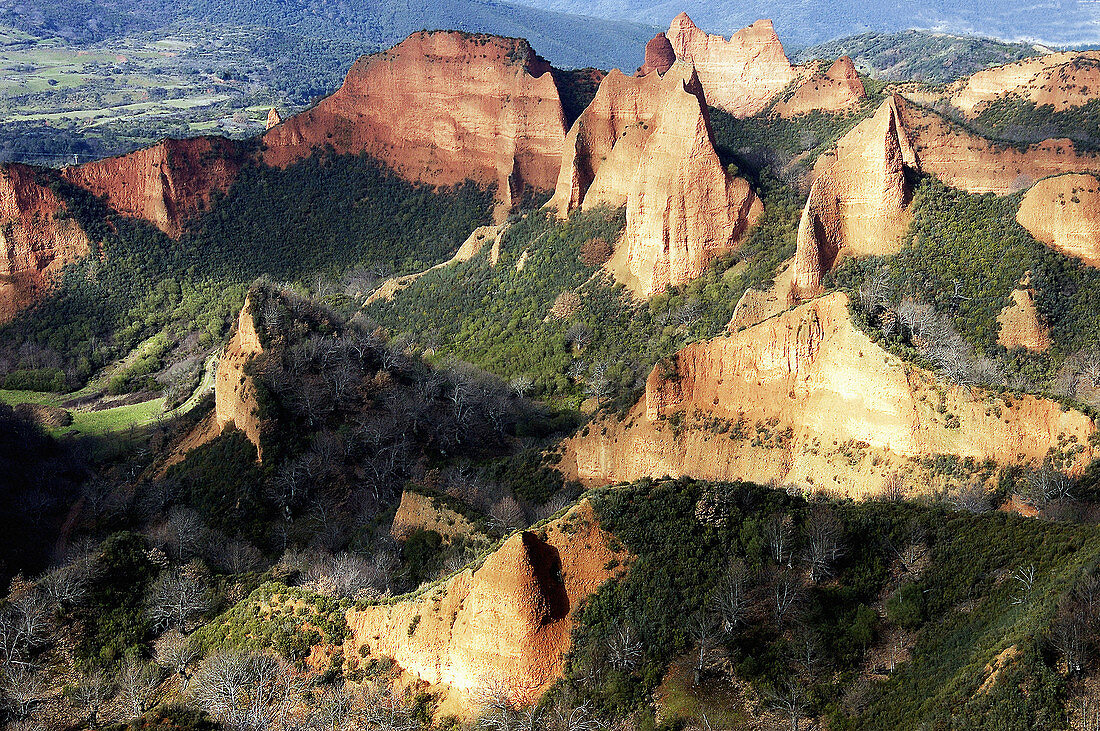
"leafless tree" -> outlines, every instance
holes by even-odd
[[[1076,726],[1071,726],[1078,731],[1100,731],[1100,699],[1093,693],[1089,692],[1082,696],[1076,704],[1075,714],[1074,712]]]
[[[1013,573],[1011,578],[1016,585],[1017,589],[1012,599],[1013,605],[1025,605],[1030,603],[1036,577],[1036,569],[1033,563],[1029,565],[1017,568]]]
[[[605,725],[600,719],[595,716],[590,703],[586,702],[578,704],[559,701],[554,704],[551,710],[547,725],[551,731],[601,731]]]
[[[70,695],[70,701],[75,708],[85,714],[84,718],[91,727],[98,725],[99,714],[103,707],[112,697],[115,691],[114,684],[106,673],[101,670],[96,670],[82,676],[79,681],[73,688]]]
[[[490,511],[490,515],[497,523],[499,528],[506,530],[518,528],[524,525],[525,519],[523,509],[517,500],[512,495],[504,495],[494,503]]]
[[[510,382],[510,387],[514,394],[519,398],[524,398],[531,392],[534,386],[534,380],[528,375],[522,374],[513,378]]]
[[[50,611],[44,596],[35,587],[31,586],[13,592],[7,605],[0,608],[0,669],[7,670],[14,665],[23,664],[31,651],[43,644],[47,639],[51,626]]]
[[[802,682],[796,678],[791,678],[780,691],[771,694],[770,703],[772,709],[786,718],[790,731],[799,731],[801,721],[804,717],[809,706],[809,696]]]
[[[772,560],[778,565],[790,567],[791,545],[793,538],[793,518],[788,514],[775,513],[770,517],[765,527],[765,532]]]
[[[894,471],[886,475],[880,495],[881,499],[887,502],[901,502],[906,499],[908,491],[903,478],[898,472]]]
[[[573,344],[578,350],[583,351],[591,344],[593,335],[590,327],[586,323],[578,322],[570,326],[565,335],[566,341]]]
[[[150,590],[147,605],[147,614],[154,627],[158,629],[175,629],[183,632],[192,618],[208,609],[210,605],[206,587],[202,578],[202,570],[196,563],[167,569],[155,580]]]
[[[480,731],[520,731],[524,724],[523,709],[514,703],[510,687],[503,680],[486,678],[481,681],[474,694],[476,703],[481,707],[481,713],[474,727]]]
[[[37,668],[30,665],[19,664],[7,668],[0,677],[0,697],[12,711],[16,718],[24,718],[30,713],[34,706],[46,698],[48,693],[48,685]]]
[[[176,506],[171,509],[163,522],[152,530],[151,536],[175,561],[186,561],[199,553],[204,543],[205,527],[197,512],[191,509]]]
[[[142,661],[132,654],[127,656],[117,677],[120,693],[128,713],[132,717],[140,716],[151,707],[155,692],[160,680],[160,668],[155,665]]]
[[[366,592],[378,593],[378,575],[374,564],[367,558],[358,554],[344,552],[333,555],[319,557],[315,560],[312,567],[305,573],[304,584],[320,594],[339,598],[355,598]]]
[[[611,632],[607,642],[608,648],[608,661],[611,666],[620,670],[631,670],[635,668],[642,658],[643,652],[643,646],[632,626],[627,624],[618,626]]]
[[[725,634],[731,634],[745,622],[749,607],[749,592],[751,588],[751,573],[742,559],[735,558],[718,584],[712,599],[714,608],[722,620],[722,629]]]
[[[357,727],[357,731],[414,731],[419,725],[411,710],[389,685],[368,689],[363,693],[360,717],[361,726]]]
[[[201,651],[197,643],[191,638],[175,630],[170,630],[158,638],[154,644],[154,658],[159,665],[172,673],[179,675],[182,688],[185,692],[191,679],[190,666],[201,656]]]
[[[796,572],[791,569],[778,568],[771,571],[770,591],[773,615],[777,625],[782,626],[785,619],[798,605],[802,596],[802,583]]]
[[[696,613],[689,618],[687,628],[689,634],[698,647],[697,658],[693,673],[693,685],[699,686],[708,659],[717,639],[719,631],[719,619],[711,613],[704,610]]]
[[[604,400],[610,396],[613,390],[613,384],[608,376],[610,365],[605,361],[600,361],[593,364],[588,382],[587,392],[596,400],[597,409],[601,406]]]
[[[1086,618],[1075,612],[1063,612],[1059,613],[1051,629],[1050,643],[1053,648],[1062,658],[1066,664],[1067,672],[1072,675],[1080,673],[1084,667],[1087,647],[1087,633]]]
[[[231,728],[243,731],[265,731],[284,727],[291,718],[300,696],[308,686],[307,680],[281,659],[268,654],[221,651],[207,658],[195,676],[193,692],[196,701],[216,719]]]
[[[1087,349],[1080,351],[1077,358],[1081,374],[1088,383],[1092,386],[1100,386],[1100,346],[1095,345]]]
[[[843,532],[841,524],[827,507],[818,505],[811,509],[806,525],[807,543],[807,560],[811,582],[818,582],[832,575],[832,570],[835,563],[845,552],[840,540]]]
[[[1029,472],[1026,479],[1026,491],[1022,497],[1030,504],[1036,507],[1041,508],[1053,502],[1057,502],[1072,499],[1073,482],[1066,474],[1048,465],[1043,466]]]
[[[246,541],[233,539],[227,541],[218,547],[217,554],[217,564],[226,570],[233,574],[247,573],[259,569],[263,562],[263,555],[255,546]]]
[[[984,486],[980,482],[970,481],[959,486],[950,493],[949,502],[954,509],[964,512],[975,513],[983,513],[990,510],[989,497]]]

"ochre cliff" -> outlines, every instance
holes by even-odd
[[[1069,256],[1073,256],[1092,266],[1100,267],[1100,181],[1092,174],[1068,174],[1045,179],[1035,184],[1024,196],[1016,218],[1035,238]]]
[[[282,122],[281,116],[276,108],[272,106],[267,116],[265,124],[265,128],[269,130]]]
[[[242,431],[257,448],[257,459],[262,459],[259,410],[255,387],[250,376],[245,373],[246,365],[263,350],[254,322],[251,300],[247,299],[238,318],[236,330],[218,364],[215,381],[215,415],[216,423],[219,433],[232,425]]]
[[[679,59],[694,63],[708,103],[738,117],[752,116],[764,110],[776,94],[787,86],[796,76],[770,20],[760,20],[738,31],[728,40],[718,35],[710,35],[698,28],[684,12],[674,18],[666,35]]]
[[[802,298],[820,294],[821,277],[831,269],[839,256],[846,254],[858,256],[897,252],[900,238],[908,223],[907,206],[912,193],[906,170],[916,167],[916,158],[908,136],[899,116],[899,97],[889,97],[872,117],[859,124],[838,141],[835,151],[821,156],[815,167],[815,178],[799,224],[795,264],[794,293]]]
[[[391,526],[391,535],[398,540],[405,540],[418,530],[433,531],[448,539],[462,538],[467,539],[482,538],[485,534],[467,518],[429,495],[405,489],[402,493],[400,502]]]
[[[792,117],[813,111],[838,112],[849,110],[858,105],[865,96],[865,89],[852,60],[847,56],[841,56],[826,70],[814,73],[801,83],[790,98],[777,102],[772,111],[783,117]]]
[[[1003,308],[997,318],[999,329],[997,343],[1009,349],[1022,348],[1035,352],[1046,351],[1051,343],[1049,328],[1039,314],[1034,300],[1035,292],[1029,287],[1025,276],[1025,280],[1011,292],[1012,303]]]
[[[62,174],[68,181],[104,198],[112,208],[125,216],[147,220],[172,237],[178,237],[188,219],[204,208],[215,190],[226,191],[237,175],[245,157],[237,144],[224,138],[203,137],[180,140],[165,139],[149,148],[64,169]]]
[[[626,569],[618,565],[627,557],[609,548],[609,538],[598,526],[589,502],[583,501],[564,516],[539,529],[513,534],[475,570],[469,568],[414,598],[347,612],[347,621],[353,637],[345,644],[348,663],[357,664],[367,658],[391,657],[404,671],[429,684],[440,685],[469,699],[486,689],[504,688],[516,704],[530,704],[562,674],[562,657],[568,649],[574,618],[584,600],[593,594],[605,581]]]
[[[359,58],[349,71],[341,88],[311,109],[288,119],[264,134],[264,162],[281,167],[310,154],[312,148],[330,145],[339,153],[367,153],[386,163],[406,179],[436,185],[452,185],[470,178],[483,185],[496,184],[498,199],[509,204],[525,185],[548,191],[554,186],[565,132],[561,100],[548,63],[536,55],[525,40],[451,32],[418,32],[388,51]]]
[[[50,286],[54,277],[68,264],[90,252],[91,245],[85,233],[75,220],[68,215],[64,205],[52,191],[36,179],[40,172],[25,165],[13,164],[0,168],[0,323],[7,322],[20,310],[36,301]]]
[[[941,413],[939,390],[945,388],[930,375],[886,353],[850,322],[845,295],[837,293],[810,302],[727,337],[696,343],[679,352],[672,363],[657,366],[649,377],[645,396],[623,422],[613,418],[592,425],[587,434],[569,439],[561,465],[570,475],[601,484],[667,474],[713,479],[771,480],[855,496],[874,494],[892,473],[902,474],[913,488],[928,490],[938,487],[921,465],[921,458],[942,454],[1008,464],[1040,463],[1050,450],[1069,442],[1085,446],[1073,459],[1072,470],[1079,470],[1094,457],[1089,438],[1097,429],[1087,415],[1054,402],[1028,396],[1003,396],[946,386]]]
[[[607,267],[638,296],[646,297],[698,276],[716,256],[735,247],[762,207],[747,182],[728,173],[717,156],[698,78],[689,64],[677,61],[663,77],[655,72],[643,77],[628,77],[615,70],[604,79],[593,101],[571,128],[565,146],[555,193],[549,204],[563,213],[578,207],[590,208],[597,205],[626,206],[627,227]]]
[[[1092,100],[1100,97],[1100,51],[1052,53],[980,71],[947,87],[945,97],[968,118],[973,118],[992,102],[1005,95],[1012,94],[1032,102],[1037,106],[1049,105],[1057,112],[1081,106]]]

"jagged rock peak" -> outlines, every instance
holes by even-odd
[[[667,36],[663,33],[659,33],[646,44],[643,64],[638,70],[637,75],[645,76],[655,71],[662,75],[668,71],[676,60],[676,54]]]

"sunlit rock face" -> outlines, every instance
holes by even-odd
[[[218,364],[215,381],[215,416],[218,429],[223,430],[232,426],[242,431],[256,447],[258,458],[262,458],[260,435],[260,420],[256,389],[251,377],[244,371],[247,364],[263,351],[258,333],[255,328],[251,300],[247,299],[238,317],[236,330]]]
[[[314,148],[330,145],[339,153],[366,152],[390,166],[407,180],[449,186],[470,178],[483,185],[496,185],[498,198],[507,203],[526,185],[543,191],[554,188],[566,128],[559,94],[548,63],[536,55],[525,40],[452,32],[418,32],[388,51],[359,58],[349,71],[341,88],[311,109],[288,119],[265,134],[263,161],[281,167],[308,155]]]
[[[842,112],[856,107],[865,96],[864,87],[853,62],[848,56],[841,56],[823,73],[814,73],[799,85],[790,98],[776,103],[772,111],[784,117],[793,117],[813,111]]]
[[[1100,267],[1100,180],[1092,174],[1068,174],[1045,179],[1035,184],[1024,196],[1017,214],[1017,219],[1035,238],[1065,254],[1079,259],[1090,266]]]

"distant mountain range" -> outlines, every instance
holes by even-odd
[[[580,13],[663,26],[680,11],[686,11],[698,25],[711,31],[728,34],[761,18],[772,18],[780,38],[795,46],[805,46],[840,37],[868,32],[895,32],[908,29],[919,29],[990,36],[1012,41],[1025,40],[1057,45],[1087,45],[1100,43],[1100,4],[1089,0],[1056,0],[1040,3],[1029,0],[977,0],[967,3],[949,3],[942,0],[872,0],[860,3],[795,0],[776,2],[769,0],[720,0],[716,2],[694,0],[516,0],[521,3],[542,9],[570,13]]]
[[[616,67],[631,72],[641,64],[644,44],[658,29],[632,21],[584,17],[584,11],[573,13],[484,0],[416,0],[349,2],[330,0],[196,0],[107,0],[101,3],[84,0],[61,0],[51,3],[21,3],[0,5],[0,23],[37,38],[58,38],[73,42],[91,43],[183,25],[207,25],[270,30],[284,48],[286,35],[297,37],[302,48],[330,46],[343,50],[352,43],[360,53],[388,48],[416,30],[442,28],[527,38],[537,51],[558,67]]]

